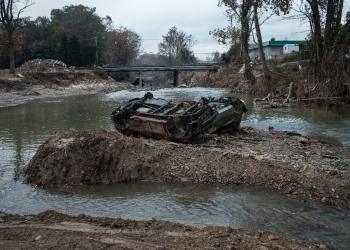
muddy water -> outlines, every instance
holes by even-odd
[[[350,246],[350,217],[341,211],[330,207],[317,207],[311,204],[305,204],[268,190],[263,191],[249,188],[187,184],[145,183],[112,185],[104,186],[46,190],[35,189],[19,182],[13,183],[0,194],[0,211],[22,214],[30,213],[35,214],[48,209],[53,209],[59,212],[75,215],[83,213],[95,216],[142,220],[154,218],[161,220],[166,220],[183,223],[199,227],[214,225],[225,226],[229,224],[234,228],[242,228],[252,230],[268,230],[288,237],[301,239],[312,243],[329,242],[335,247],[346,249]]]
[[[328,237],[337,246],[345,241],[350,242],[348,236],[344,236],[349,230],[350,221],[338,211],[331,208],[317,207],[296,203],[288,199],[283,199],[278,195],[255,190],[205,186],[173,186],[164,184],[144,187],[140,184],[109,187],[87,188],[64,192],[36,190],[12,180],[16,171],[23,168],[35,153],[38,147],[46,140],[45,135],[67,131],[73,128],[78,130],[113,129],[109,117],[110,112],[120,104],[130,99],[142,96],[144,92],[121,91],[104,95],[96,95],[31,101],[24,105],[0,109],[0,209],[12,213],[35,213],[48,209],[56,209],[57,211],[74,214],[83,212],[93,215],[141,219],[152,218],[174,220],[200,226],[215,224],[222,225],[230,224],[235,227],[243,227],[249,229],[265,229],[289,236],[308,239]],[[197,100],[202,96],[236,96],[245,100],[249,110],[241,125],[264,129],[272,126],[280,130],[296,131],[305,135],[316,135],[322,138],[350,144],[350,113],[340,108],[310,108],[300,107],[269,110],[259,110],[252,107],[253,96],[233,94],[227,90],[215,89],[194,88],[192,89],[167,89],[153,92],[155,97],[170,98],[177,100]],[[306,224],[310,224],[309,228],[299,231]]]

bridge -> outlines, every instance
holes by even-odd
[[[108,73],[113,72],[139,72],[139,83],[141,87],[142,85],[142,75],[141,77],[142,72],[157,71],[173,71],[174,73],[174,86],[178,86],[181,82],[181,71],[216,71],[220,68],[220,64],[218,63],[210,63],[206,64],[202,63],[204,64],[181,65],[165,66],[131,66],[109,67],[103,67],[103,70]]]

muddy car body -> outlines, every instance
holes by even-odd
[[[152,94],[148,92],[143,98],[137,98],[127,102],[112,112],[111,117],[113,123],[115,127],[120,133],[128,135],[140,136],[157,139],[165,139],[175,142],[192,142],[205,133],[217,131],[231,123],[232,127],[239,125],[245,105],[241,100],[229,98],[218,100],[209,99],[202,97],[198,102],[190,101],[179,102],[169,101],[158,98],[153,98]]]

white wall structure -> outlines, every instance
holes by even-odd
[[[297,45],[287,44],[283,46],[283,54],[286,54],[294,52],[299,52],[299,46]]]
[[[299,47],[297,44],[301,43],[305,43],[305,41],[287,41],[289,40],[280,41],[270,40],[272,41],[263,42],[263,48],[265,53],[265,57],[268,59],[274,58],[278,55],[290,53],[294,51],[299,51]],[[257,44],[255,44],[249,47],[249,55],[251,59],[252,60],[256,59],[260,59],[260,56]]]

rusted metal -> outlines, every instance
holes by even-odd
[[[121,133],[158,139],[165,139],[175,142],[191,142],[197,139],[201,135],[207,132],[216,132],[226,126],[237,129],[242,117],[242,113],[246,111],[245,105],[240,99],[230,98],[224,98],[217,100],[202,98],[197,102],[191,101],[181,102],[167,101],[163,99],[153,98],[152,94],[148,92],[143,98],[136,98],[124,104],[112,112],[111,117],[113,123],[116,129]]]

